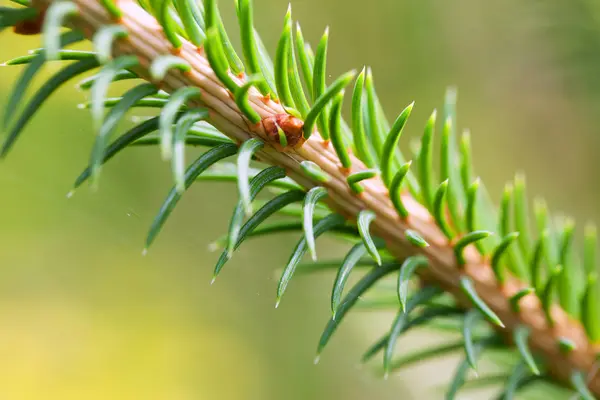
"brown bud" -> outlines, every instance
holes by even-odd
[[[287,147],[295,148],[300,146],[304,143],[303,130],[304,122],[298,118],[287,114],[278,114],[274,116],[265,118],[262,121],[263,126],[267,135],[268,140],[273,143],[281,145],[279,135],[278,126],[284,133],[287,140]]]
[[[46,9],[44,9],[37,14],[34,18],[22,21],[16,24],[13,28],[14,33],[22,35],[33,35],[40,34],[41,32]]]

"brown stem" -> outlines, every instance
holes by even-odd
[[[544,355],[550,374],[567,386],[573,369],[589,373],[589,386],[593,393],[600,397],[600,375],[594,368],[597,350],[587,337],[580,323],[572,319],[557,305],[552,310],[555,323],[553,327],[548,326],[540,303],[536,296],[530,295],[522,299],[519,315],[512,312],[508,298],[526,285],[513,278],[508,279],[504,286],[500,287],[489,264],[471,247],[465,253],[466,264],[461,270],[458,266],[451,245],[436,225],[432,217],[424,207],[407,194],[401,195],[410,216],[402,221],[390,201],[387,189],[379,178],[363,181],[364,192],[358,197],[348,187],[345,176],[333,147],[324,141],[318,133],[314,133],[301,147],[283,152],[277,150],[272,146],[266,146],[259,154],[260,158],[270,164],[283,166],[296,181],[308,188],[318,185],[325,186],[329,191],[328,201],[331,208],[354,221],[360,210],[369,209],[378,215],[372,224],[373,231],[386,241],[389,251],[399,258],[417,254],[425,255],[429,260],[430,267],[421,271],[422,277],[428,281],[436,283],[455,296],[460,303],[467,307],[471,307],[459,288],[459,276],[466,275],[471,277],[479,295],[507,326],[500,331],[510,342],[512,330],[523,323],[531,329],[530,346],[538,353]],[[185,40],[179,55],[192,66],[192,71],[184,74],[175,70],[170,71],[160,85],[162,89],[171,92],[183,86],[195,86],[202,90],[202,101],[192,105],[209,108],[211,124],[238,143],[255,136],[268,140],[263,124],[252,124],[240,111],[229,93],[216,77],[202,51]],[[130,34],[114,44],[114,55],[135,54],[140,60],[139,74],[149,80],[147,69],[151,61],[162,55],[171,54],[172,49],[157,21],[132,0],[120,0],[118,4],[124,15],[119,22]],[[80,10],[70,23],[90,38],[99,27],[115,23],[99,2],[92,0],[73,0]],[[281,105],[264,97],[252,87],[249,100],[261,118],[272,118],[285,112]],[[305,160],[312,161],[332,178],[326,183],[316,183],[303,174],[299,163]],[[407,228],[419,232],[431,245],[426,248],[413,247],[405,238]],[[576,349],[568,354],[560,353],[557,342],[559,337],[568,338],[576,344]],[[366,167],[352,155],[352,171],[360,171]],[[43,10],[53,0],[37,0],[36,6]],[[237,83],[240,77],[232,77]]]

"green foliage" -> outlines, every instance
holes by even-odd
[[[409,214],[402,200],[402,186],[408,173],[409,173],[412,162],[410,161],[401,166],[394,177],[390,185],[390,198],[396,210],[401,217],[407,218]]]
[[[108,25],[107,26],[101,27],[95,34],[93,38],[93,47],[96,53],[96,56],[99,62],[103,64],[107,63],[112,57],[112,51],[115,40],[126,38],[128,33],[122,25]],[[151,70],[151,76],[156,75]]]
[[[554,320],[551,311],[555,294],[557,283],[558,280],[563,268],[558,264],[553,270],[549,271],[549,276],[542,290],[540,298],[545,314],[547,321],[550,326],[554,326]]]
[[[434,185],[435,179],[433,169],[433,140],[437,116],[437,112],[435,109],[428,120],[423,134],[421,140],[420,149],[418,159],[418,168],[421,181],[421,186],[423,194],[423,199],[425,204],[430,212],[434,213]]]
[[[259,55],[254,33],[253,18],[253,5],[251,0],[239,0],[238,5],[238,11],[240,26],[243,53],[246,61],[246,65],[248,73],[257,76],[261,76],[262,70],[259,60]],[[270,89],[264,80],[260,80],[255,83],[255,85],[263,95],[270,93]]]
[[[43,22],[42,31],[45,51],[47,60],[58,60],[58,52],[61,46],[59,33],[66,19],[77,14],[77,7],[74,3],[67,1],[59,1],[51,4],[46,11]],[[22,14],[26,12],[25,10],[21,10]]]
[[[364,210],[359,213],[357,223],[360,236],[369,254],[377,264],[377,265],[381,265],[382,261],[376,245],[374,239],[371,237],[370,228],[371,223],[376,219],[376,214],[372,211],[368,210]]]
[[[526,287],[528,288],[523,288],[521,289],[509,298],[511,309],[514,313],[518,313],[521,311],[520,304],[521,299],[531,294],[535,293],[535,289],[531,287]]]
[[[252,123],[256,124],[260,122],[261,118],[259,114],[253,109],[249,103],[249,89],[255,86],[258,88],[263,81],[260,75],[253,75],[248,77],[246,82],[236,91],[236,104],[245,115]]]
[[[320,338],[317,350],[317,359],[314,361],[317,362],[321,353],[329,341],[331,337],[347,313],[356,303],[361,295],[365,293],[369,289],[378,281],[387,275],[398,270],[399,266],[395,263],[391,263],[378,266],[372,269],[359,281],[355,285],[348,293],[337,308],[336,314],[328,322]]]
[[[530,350],[528,345],[528,341],[530,333],[529,328],[523,325],[519,325],[514,331],[514,341],[520,353],[525,364],[533,374],[537,375],[541,374],[540,373],[539,369]]]
[[[473,283],[471,279],[463,275],[460,280],[460,285],[464,293],[478,310],[492,323],[500,327],[504,327],[504,325],[497,315],[489,308],[487,304],[481,300],[474,287]]]
[[[363,187],[359,183],[365,180],[374,178],[379,175],[379,170],[375,169],[369,169],[363,170],[358,172],[352,173],[347,177],[347,182],[350,188],[356,193],[362,193]]]
[[[364,162],[367,167],[372,168],[374,167],[375,163],[374,155],[372,153],[372,149],[365,132],[365,120],[363,112],[365,101],[364,91],[365,73],[365,69],[364,67],[356,80],[352,98],[352,126],[353,138],[356,149],[356,154],[359,159]]]
[[[291,23],[291,7],[289,7],[284,20],[284,28],[277,47],[275,62],[275,79],[278,95],[283,105],[290,108],[294,108],[295,104],[290,87],[290,81],[288,73],[290,61],[291,33],[292,26]]]
[[[473,345],[471,352],[470,357],[467,357],[461,361],[456,369],[448,390],[446,393],[446,400],[451,400],[455,399],[460,389],[465,383],[469,369],[471,368],[471,362],[475,362],[480,356],[483,350],[485,349],[487,340],[480,340]]]
[[[185,189],[189,188],[194,182],[199,175],[217,162],[236,153],[237,147],[232,144],[223,144],[212,149],[203,154],[193,163],[188,168],[185,175]],[[151,227],[146,240],[146,247],[144,253],[153,242],[162,227],[180,199],[182,195],[176,187],[172,188],[154,220]]]
[[[579,371],[572,372],[571,381],[581,398],[585,400],[592,400],[595,398],[592,394],[587,387],[586,377],[583,373]]]
[[[531,376],[527,369],[527,366],[524,361],[522,361],[516,365],[511,373],[508,378],[502,394],[501,395],[503,399],[514,399],[517,393],[523,386],[523,384],[527,382],[527,378]]]
[[[433,214],[435,219],[438,226],[442,231],[448,239],[452,239],[454,235],[451,230],[446,215],[446,199],[448,188],[449,180],[447,179],[440,184],[435,193],[434,201],[433,206]]]
[[[199,121],[204,120],[208,117],[208,111],[205,109],[199,108],[197,109],[189,110],[182,114],[178,120],[175,127],[175,133],[172,145],[173,149],[172,171],[176,189],[180,194],[185,190],[185,145],[190,142],[187,140],[189,131],[194,124]]]
[[[389,186],[391,184],[392,176],[392,168],[395,152],[405,125],[410,115],[414,105],[414,102],[404,109],[396,120],[388,134],[384,143],[381,158],[381,162],[382,178],[385,184]]]
[[[94,59],[85,59],[71,64],[60,71],[43,84],[42,86],[25,107],[23,112],[14,124],[0,150],[0,157],[4,157],[8,152],[26,125],[44,102],[63,84],[73,78],[98,66],[98,62]]]
[[[303,237],[296,246],[286,266],[278,283],[277,292],[277,299],[276,306],[277,308],[285,291],[299,263],[306,252],[307,248],[307,240]],[[345,224],[345,220],[341,215],[335,214],[330,214],[317,223],[314,228],[314,234],[315,238],[323,234],[328,231]]]
[[[506,253],[509,247],[519,236],[519,232],[513,232],[508,234],[502,239],[501,243],[497,246],[492,255],[491,264],[495,274],[498,279],[500,283],[504,283],[506,275],[501,262],[503,257]]]
[[[128,110],[144,98],[156,94],[159,90],[152,84],[146,83],[137,86],[127,91],[115,106],[111,108],[104,120],[95,140],[90,160],[92,182],[96,184],[100,173],[100,168],[102,163],[107,140],[116,129],[119,123],[124,117]]]
[[[300,163],[300,167],[305,175],[311,179],[317,182],[322,183],[327,183],[330,179],[328,175],[322,171],[320,167],[313,162],[305,160]]]
[[[425,287],[413,295],[408,301],[404,310],[400,310],[392,324],[388,337],[384,355],[383,368],[386,375],[389,373],[395,346],[398,337],[404,330],[404,328],[408,321],[409,314],[416,308],[421,305],[425,304],[441,293],[441,289],[434,287]]]
[[[427,121],[415,157],[415,171],[397,147],[415,103],[405,108],[390,127],[377,96],[371,69],[352,70],[327,83],[328,28],[313,53],[297,23],[295,31],[290,7],[285,16],[273,63],[253,25],[254,8],[251,0],[236,1],[240,29],[242,62],[227,34],[215,0],[149,2],[144,8],[153,13],[163,28],[169,51],[144,64],[136,55],[113,56],[112,51],[127,34],[117,2],[102,0],[114,23],[99,27],[92,39],[94,51],[64,49],[84,38],[77,30],[59,34],[63,24],[84,11],[67,1],[52,3],[43,24],[44,48],[6,62],[10,65],[26,65],[8,100],[2,125],[7,134],[0,155],[5,156],[41,105],[68,80],[97,68],[96,74],[82,80],[78,87],[90,91],[90,107],[96,136],[88,166],[75,181],[74,189],[89,180],[96,185],[102,165],[130,146],[159,146],[164,159],[171,161],[174,184],[151,225],[146,242],[146,249],[151,245],[186,190],[199,181],[237,182],[239,195],[226,237],[216,242],[224,247],[215,268],[213,281],[241,243],[250,238],[295,231],[300,237],[281,275],[276,292],[277,306],[295,273],[337,269],[331,294],[331,315],[318,344],[317,355],[321,353],[345,316],[356,306],[375,308],[361,297],[373,294],[380,305],[398,312],[388,333],[366,351],[365,362],[383,350],[383,370],[385,375],[418,362],[465,350],[466,357],[458,366],[445,398],[452,400],[467,382],[468,371],[486,349],[518,353],[518,361],[501,376],[504,381],[501,397],[509,400],[535,379],[573,387],[583,399],[593,399],[582,371],[572,371],[570,382],[557,382],[553,377],[540,374],[546,361],[531,349],[532,331],[526,324],[511,328],[515,349],[499,335],[489,333],[490,325],[501,330],[505,326],[477,289],[467,267],[489,267],[499,287],[514,277],[523,283],[520,291],[505,300],[515,314],[521,313],[520,302],[527,296],[537,296],[550,326],[555,325],[551,311],[557,304],[584,326],[591,344],[600,341],[599,287],[596,269],[596,228],[590,225],[586,228],[582,264],[574,254],[575,225],[569,218],[556,228],[544,202],[536,201],[531,218],[524,176],[519,174],[505,188],[498,211],[492,204],[483,182],[473,174],[471,133],[457,134],[455,88],[447,91],[441,124],[439,171],[434,171],[437,113],[435,109]],[[259,138],[250,138],[238,146],[214,125],[209,110],[201,107],[203,97],[200,88],[186,85],[171,93],[160,92],[159,85],[174,70],[185,75],[195,66],[177,56],[185,40],[205,51],[207,63],[244,116],[255,126],[262,121],[251,89],[255,87],[264,98],[278,100],[286,112],[303,120],[303,139],[309,139],[317,127],[322,139],[330,142],[338,158],[332,160],[346,179],[331,176],[314,161],[300,160],[301,185],[288,177],[281,165],[258,170],[251,166],[269,146]],[[427,249],[443,246],[454,256],[458,286],[472,307],[442,295],[443,288],[417,281],[440,260],[429,259]],[[461,341],[408,352],[394,360],[397,342],[413,327],[443,328],[440,319],[451,321],[442,329],[464,334]],[[360,198],[369,187],[370,179],[386,190],[398,221],[373,209],[364,209],[349,201],[351,212],[341,213],[339,184],[346,185],[348,199]],[[317,262],[315,240],[327,232],[343,238],[351,245],[345,258],[334,262]],[[406,258],[394,260],[373,227],[381,222],[391,224],[403,223],[403,237],[391,238],[406,245]],[[415,229],[407,199],[409,195],[431,213],[431,224],[441,231],[447,242],[430,241],[430,233]],[[18,114],[19,109],[32,81],[47,61],[73,61],[45,82]],[[0,8],[0,30],[37,17],[38,11],[21,1],[18,8]],[[138,124],[107,145],[127,113],[137,107],[154,107],[159,114]],[[152,80],[130,88],[121,97],[106,97],[115,81],[136,79],[147,75]],[[200,146],[209,148],[186,168],[185,146]],[[345,90],[354,81],[348,126],[342,113]],[[359,266],[371,267],[344,296],[350,274]],[[556,347],[566,354],[575,350],[573,341],[565,336],[557,340]],[[267,200],[257,198],[266,186],[276,194]],[[279,126],[282,148],[287,146],[287,133]],[[381,285],[391,274],[393,293]],[[266,224],[267,219],[280,215],[291,217]],[[310,253],[313,263],[301,264],[306,252]],[[484,265],[470,265],[474,253]],[[223,162],[236,154],[236,164]],[[481,377],[481,384],[498,381]],[[339,206],[330,210],[325,203]]]
[[[344,94],[343,90],[334,96],[331,106],[329,118],[329,133],[331,142],[334,148],[342,167],[346,169],[350,169],[352,162],[344,142],[341,125],[341,113]]]
[[[200,89],[193,87],[185,87],[177,90],[171,95],[161,111],[159,119],[159,129],[161,140],[161,153],[164,160],[168,160],[171,159],[173,150],[173,126],[180,111],[189,100],[193,98],[197,98],[201,96]]]
[[[410,243],[414,246],[418,248],[425,248],[430,246],[428,242],[417,232],[415,230],[407,229],[405,232],[405,237],[408,241]]]
[[[400,304],[400,308],[402,311],[406,311],[406,307],[409,290],[409,285],[414,278],[416,270],[419,268],[427,266],[428,260],[424,257],[414,256],[406,259],[404,262],[398,275],[398,283],[397,287],[398,299]]]
[[[482,318],[482,314],[476,309],[471,309],[466,315],[463,321],[463,331],[464,345],[466,360],[470,367],[475,370],[477,369],[476,362],[476,356],[475,345],[473,339],[473,333],[475,326]]]
[[[486,231],[474,231],[470,232],[457,241],[454,247],[455,256],[459,265],[463,266],[466,262],[464,255],[465,249],[470,245],[478,242],[489,237],[493,233]]]
[[[285,177],[285,171],[280,167],[273,166],[265,169],[254,176],[248,184],[246,189],[247,191],[247,202],[250,203],[259,194],[261,190],[274,181]],[[227,251],[231,255],[238,240],[243,221],[244,215],[248,215],[251,211],[251,209],[246,209],[245,203],[242,197],[234,209],[229,225],[227,243]],[[238,178],[242,175],[239,171],[239,163],[238,166]]]
[[[16,113],[17,108],[33,79],[46,62],[45,51],[42,50],[33,57],[21,75],[17,80],[10,95],[4,112],[3,121],[3,128],[6,129],[11,121],[11,119]],[[80,32],[70,31],[60,35],[59,42],[61,48],[84,40],[84,36]]]
[[[178,57],[170,55],[164,55],[166,56],[161,56],[155,59],[152,63],[149,70],[150,76],[153,80],[158,82],[163,80],[167,73],[171,69],[177,69],[183,73],[188,72],[192,69],[189,63]]]
[[[213,281],[214,281],[224,265],[233,255],[232,251],[235,251],[248,236],[251,235],[260,224],[271,216],[282,210],[285,207],[295,202],[300,201],[305,197],[304,192],[297,190],[290,190],[272,199],[261,207],[257,212],[250,217],[239,230],[237,237],[232,250],[229,249],[231,241],[229,235],[228,237],[229,241],[228,246],[223,252],[220,257],[215,268],[213,276]]]
[[[341,263],[336,263],[335,266],[338,270],[333,286],[331,297],[331,307],[334,320],[340,305],[343,292],[347,281],[353,268],[361,263],[365,255],[368,251],[364,243],[361,242],[354,245],[348,252],[346,256]],[[385,246],[382,241],[375,239],[374,243],[377,249]]]
[[[238,189],[240,198],[246,215],[250,215],[252,212],[250,188],[248,180],[248,176],[250,165],[250,161],[254,154],[264,146],[264,144],[260,139],[254,138],[245,142],[240,148],[238,154],[237,166],[238,176]]]
[[[18,8],[0,7],[0,32],[8,27],[14,26],[21,22],[34,18],[38,15],[38,11],[35,9],[27,7],[28,8]]]
[[[303,224],[305,237],[309,251],[314,262],[317,260],[313,222],[313,216],[315,208],[318,202],[327,196],[327,190],[323,187],[318,186],[311,189],[307,194],[304,200],[303,209]]]
[[[355,71],[353,70],[342,75],[328,87],[322,91],[315,91],[318,95],[313,106],[304,120],[304,135],[307,140],[313,132],[314,126],[318,118],[322,121],[325,119],[322,115],[328,114],[328,104],[351,82],[355,75]],[[319,128],[321,134],[326,141],[330,138],[329,129],[323,131],[320,125]],[[329,118],[324,122],[319,122],[324,126],[328,126],[327,122]]]

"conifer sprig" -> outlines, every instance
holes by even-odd
[[[415,103],[405,108],[390,126],[378,99],[371,69],[352,70],[327,83],[328,28],[313,53],[293,19],[291,7],[286,12],[273,63],[254,26],[252,0],[237,0],[235,5],[242,35],[240,58],[224,26],[216,0],[185,0],[136,2],[132,0],[37,0],[31,5],[20,0],[15,8],[0,8],[0,28],[11,26],[18,33],[42,33],[42,51],[7,62],[12,65],[27,64],[9,100],[3,124],[7,133],[1,156],[9,151],[35,113],[62,84],[96,68],[96,75],[81,80],[79,88],[90,89],[92,120],[97,135],[89,165],[74,184],[76,188],[88,179],[97,184],[103,164],[131,145],[159,145],[164,159],[172,163],[174,186],[152,224],[145,247],[150,246],[185,191],[196,182],[208,180],[238,181],[240,199],[231,219],[223,251],[214,272],[215,278],[240,244],[248,238],[287,231],[299,233],[300,238],[280,278],[276,294],[277,306],[296,272],[339,267],[331,298],[332,315],[317,346],[320,354],[346,314],[368,293],[387,294],[377,284],[386,279],[394,281],[394,293],[379,303],[398,311],[388,334],[368,351],[366,359],[384,349],[383,365],[386,374],[418,359],[437,357],[464,347],[466,358],[457,369],[446,398],[453,398],[467,380],[467,372],[491,348],[518,352],[520,360],[507,375],[503,397],[509,399],[536,376],[551,383],[571,387],[585,399],[600,395],[600,381],[595,368],[600,341],[599,287],[595,262],[596,230],[590,225],[586,230],[582,264],[574,256],[574,223],[568,219],[555,228],[544,205],[538,202],[534,208],[536,230],[532,230],[524,177],[520,173],[507,188],[496,210],[481,180],[473,176],[471,133],[458,134],[455,89],[448,91],[439,125],[436,110],[427,121],[415,162],[407,161],[398,147],[404,129],[415,129],[409,118]],[[404,333],[419,326],[432,327],[443,317],[461,321],[456,330],[464,335],[463,342],[394,359],[395,344]],[[338,262],[305,266],[300,262],[307,251],[316,260],[316,237],[325,234],[333,234],[352,243],[347,256]],[[107,145],[126,112],[140,105],[159,107],[158,115],[137,125]],[[24,92],[45,62],[72,62],[43,84],[16,116]],[[116,98],[105,97],[112,82],[125,79],[147,81]],[[373,266],[344,297],[343,292],[350,273],[362,265]],[[210,148],[186,168],[183,148],[186,144]],[[93,42],[93,51],[71,51],[64,48],[86,37]],[[433,171],[433,142],[440,140],[440,171]],[[263,188],[275,192],[275,196],[253,212]],[[342,102],[351,96],[350,125],[343,119]],[[268,224],[266,219],[275,214],[286,214],[294,219]],[[251,160],[268,167],[256,172],[250,165]],[[448,304],[438,303],[443,292],[449,293]],[[223,160],[238,155],[233,168]],[[60,34],[63,24],[72,30]]]

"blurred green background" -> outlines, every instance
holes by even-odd
[[[226,231],[228,220],[237,197],[234,185],[198,184],[187,193],[146,258],[140,255],[147,229],[171,184],[169,169],[154,148],[130,149],[104,167],[100,190],[94,193],[85,186],[68,201],[65,195],[88,159],[93,137],[88,111],[75,108],[87,96],[69,85],[41,109],[0,169],[0,399],[262,399],[413,399],[442,397],[430,387],[444,381],[454,367],[418,368],[382,382],[367,368],[356,368],[363,349],[388,327],[393,315],[354,313],[338,333],[317,367],[312,364],[316,343],[329,313],[327,300],[332,277],[302,277],[294,281],[279,310],[274,309],[275,283],[273,271],[283,266],[297,235],[257,241],[242,247],[214,286],[208,285],[218,254],[208,251],[208,244]],[[390,119],[412,100],[417,101],[407,136],[417,137],[433,108],[441,106],[446,85],[459,87],[459,126],[471,129],[476,167],[495,199],[516,170],[526,171],[531,195],[544,194],[555,212],[564,212],[580,220],[598,220],[598,125],[600,121],[600,25],[598,7],[589,1],[525,0],[492,1],[460,0],[380,0],[367,2],[343,0],[294,0],[294,18],[301,21],[305,35],[315,44],[327,24],[331,27],[329,67],[332,75],[366,64],[372,66],[382,101]],[[287,2],[278,0],[255,0],[257,25],[270,50],[275,48]],[[40,45],[39,37],[17,38],[7,31],[0,34],[0,58],[8,59]],[[0,68],[0,109],[21,67]],[[348,247],[342,243],[325,240],[318,244],[323,258],[341,256]],[[225,20],[236,33],[232,3],[221,0]],[[37,84],[60,67],[48,64]]]

